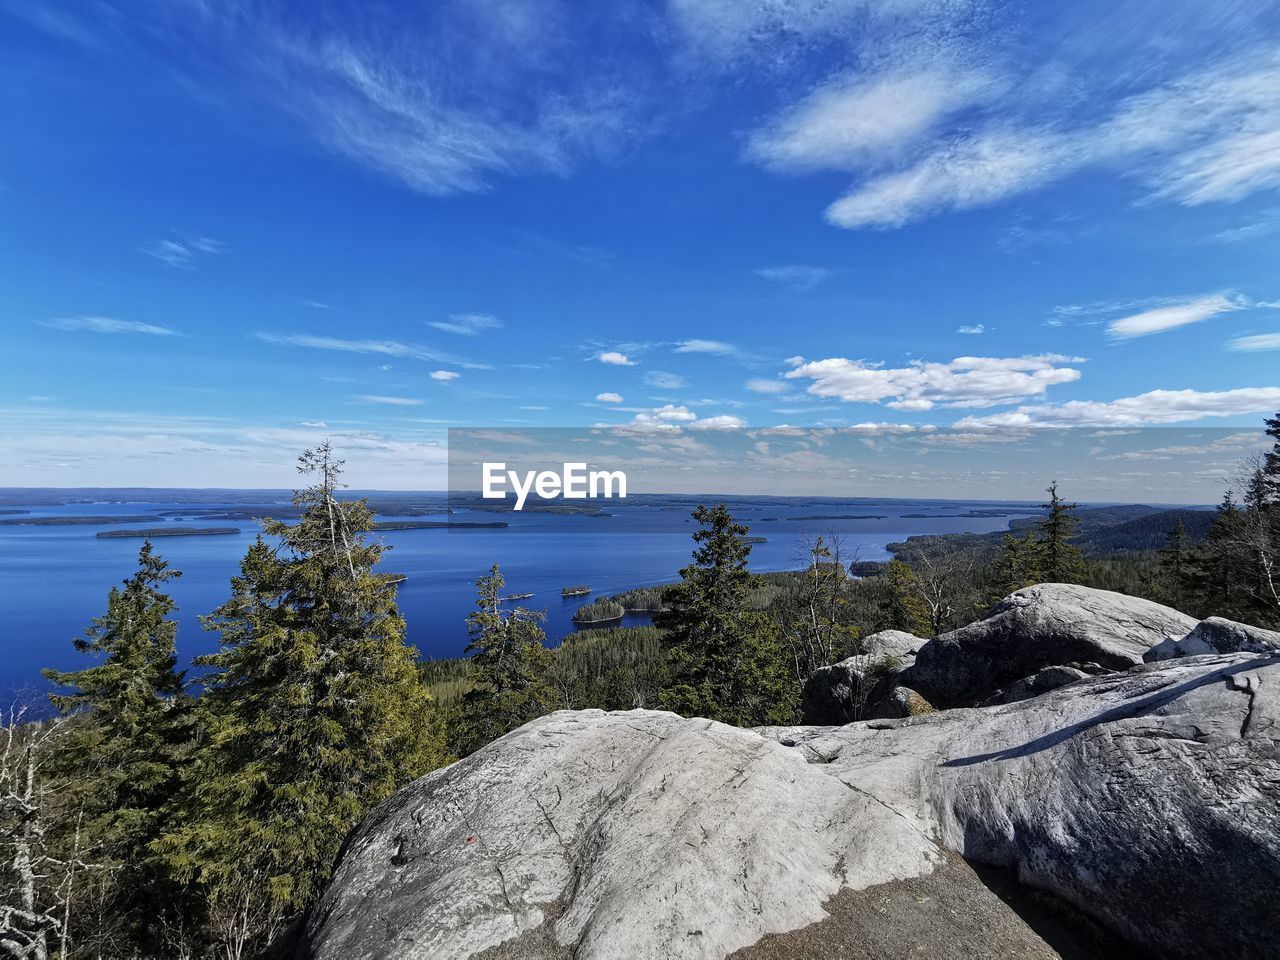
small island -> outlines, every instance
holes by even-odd
[[[380,521],[375,523],[374,528],[377,532],[425,529],[481,529],[506,528],[509,524],[504,521],[481,522],[477,521],[448,521],[425,520],[421,521]]]
[[[575,624],[591,624],[622,620],[625,611],[621,603],[611,600],[604,600],[585,604],[576,611],[572,619]]]
[[[536,594],[529,592],[525,593],[512,594],[505,596],[499,598],[500,602],[512,602],[529,598],[534,596]]]
[[[213,536],[236,535],[241,533],[240,528],[228,527],[212,527],[204,528],[175,526],[169,527],[130,529],[121,529],[97,532],[95,536],[99,539],[144,538],[195,536]]]
[[[561,594],[563,598],[569,598],[589,595],[592,591],[591,587],[584,585],[579,585],[562,588]]]
[[[73,516],[27,517],[13,518],[0,520],[0,524],[7,525],[38,526],[99,525],[144,522],[162,522],[166,518],[156,515],[117,515],[115,516]]]

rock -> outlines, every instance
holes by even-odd
[[[1169,638],[1154,646],[1143,657],[1148,662],[1202,654],[1239,652],[1272,653],[1280,650],[1280,633],[1266,630],[1218,617],[1211,617],[1201,622],[1182,639]]]
[[[1017,681],[986,700],[980,705],[987,706],[1011,703],[1032,698],[1049,691],[1090,676],[1089,672],[1071,666],[1064,665],[1047,667],[1030,676]]]
[[[917,692],[906,686],[895,686],[883,697],[878,699],[866,709],[866,719],[899,719],[933,712],[935,708]]]
[[[926,641],[902,631],[886,630],[869,636],[862,641],[863,652],[816,671],[806,680],[802,693],[802,714],[806,723],[838,725],[866,717],[866,708],[891,691],[894,685],[881,683],[886,675],[910,665],[914,661],[915,653]]]
[[[752,732],[650,711],[557,713],[533,722],[462,761],[415,782],[371,813],[348,839],[331,883],[300,934],[296,957],[514,960],[744,957],[1052,957],[1036,931],[969,866],[989,867],[1066,902],[1153,955],[1198,958],[1273,957],[1280,930],[1274,899],[1280,876],[1280,660],[1240,654],[1181,659],[1082,680],[1021,703],[827,727],[768,728]],[[1102,946],[1080,956],[1124,954]]]
[[[1197,621],[1168,607],[1135,597],[1068,584],[1043,584],[1017,591],[996,605],[984,619],[931,640],[920,648],[912,665],[900,673],[899,682],[920,692],[929,702],[941,708],[972,705],[988,699],[1004,688],[1047,667],[1078,661],[1093,661],[1108,669],[1123,670],[1141,662],[1148,649],[1172,636],[1185,636]]]

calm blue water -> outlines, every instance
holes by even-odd
[[[591,598],[561,599],[562,587],[589,583],[596,598],[630,588],[671,582],[690,558],[693,524],[687,513],[698,498],[635,498],[608,504],[609,516],[461,512],[408,516],[387,512],[380,519],[507,520],[508,529],[390,531],[379,534],[390,548],[383,569],[408,575],[398,594],[411,641],[425,657],[458,656],[467,642],[464,621],[474,604],[474,581],[497,561],[507,580],[507,593],[534,593],[522,605],[547,611],[546,633],[553,643],[573,631],[572,613]],[[3,508],[30,510],[29,517],[170,514],[161,522],[111,525],[39,526],[0,525],[0,689],[42,684],[41,667],[78,668],[89,662],[70,643],[105,606],[106,591],[134,571],[140,539],[96,539],[97,531],[163,525],[240,527],[237,536],[158,538],[155,547],[183,576],[171,584],[180,620],[179,647],[182,660],[217,649],[216,635],[203,631],[197,619],[227,598],[230,578],[257,530],[253,520],[191,519],[198,512],[245,503],[243,498],[208,499],[193,506],[194,491],[184,491],[181,499],[53,504],[21,503],[9,492]],[[804,533],[836,533],[844,539],[846,556],[870,561],[887,557],[884,545],[914,534],[1004,529],[1010,517],[943,516],[974,510],[1009,509],[1015,516],[1025,504],[981,502],[764,498],[729,498],[735,514],[768,540],[753,547],[752,566],[760,573],[802,567],[800,544]],[[789,519],[814,515],[881,514],[884,520]]]

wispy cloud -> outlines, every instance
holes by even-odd
[[[1108,334],[1115,339],[1127,339],[1155,334],[1205,320],[1223,313],[1242,309],[1246,304],[1238,298],[1220,293],[1166,306],[1159,307],[1117,319],[1108,324]]]
[[[786,264],[758,269],[755,274],[768,281],[789,287],[794,291],[802,293],[811,291],[833,274],[829,268],[799,264]]]
[[[67,331],[78,331],[102,334],[136,334],[162,336],[182,336],[179,332],[171,328],[140,322],[122,320],[98,316],[80,316],[36,321],[41,326]]]
[[[1280,333],[1270,333],[1238,337],[1228,342],[1227,349],[1236,352],[1256,352],[1280,350]]]
[[[429,326],[445,332],[467,336],[477,336],[484,332],[501,328],[503,324],[497,317],[487,314],[455,314],[450,317],[448,321],[438,321],[430,322]]]
[[[671,372],[654,370],[645,373],[643,380],[646,384],[657,389],[676,390],[687,386],[686,378]]]
[[[727,356],[739,356],[739,350],[733,345],[720,341],[700,339],[691,339],[677,343],[674,352],[679,353],[694,353],[713,354]]]
[[[516,241],[516,252],[524,254],[542,254],[590,266],[601,266],[613,260],[616,255],[611,251],[600,247],[570,242],[547,236],[529,230],[514,230],[513,234]]]
[[[490,369],[488,365],[468,361],[446,352],[436,350],[422,345],[390,340],[353,340],[324,336],[304,334],[279,334],[268,332],[259,332],[253,335],[260,341],[274,345],[363,354],[379,355],[453,364],[470,369]]]
[[[423,401],[419,399],[398,396],[378,395],[360,395],[353,398],[357,401],[363,403],[383,405],[402,406],[417,406],[422,405]]]
[[[210,238],[196,236],[192,237],[181,236],[148,241],[140,247],[141,252],[169,266],[184,269],[192,269],[201,260],[209,256],[223,252],[226,246],[219,241]]]
[[[745,388],[752,392],[770,395],[780,395],[788,392],[792,388],[785,382],[780,380],[761,378],[755,378],[746,382]]]
[[[961,357],[946,363],[915,361],[906,367],[890,368],[869,361],[832,358],[801,363],[784,375],[789,379],[811,379],[807,392],[816,396],[834,397],[847,402],[878,403],[885,401],[890,408],[911,411],[929,410],[938,405],[952,407],[985,407],[1015,402],[1019,399],[1042,394],[1051,386],[1077,381],[1082,373],[1069,364],[1082,363],[1082,358],[1046,354],[1011,358]]]
[[[957,333],[967,335],[981,335],[987,330],[983,324],[977,324],[975,325],[962,325],[957,328]]]
[[[429,376],[431,379],[440,382],[450,382],[456,380],[460,377],[459,373],[455,371],[441,369],[430,372]]]

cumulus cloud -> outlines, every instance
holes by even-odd
[[[615,392],[604,392],[597,394],[595,398],[597,402],[613,404],[621,404],[624,400],[623,396]]]
[[[1223,391],[1155,390],[1137,396],[1108,401],[1071,401],[1060,405],[1047,404],[1022,406],[1015,410],[978,417],[964,418],[955,424],[956,429],[998,429],[1024,427],[1063,427],[1086,426],[1121,427],[1171,424],[1207,418],[1271,412],[1280,407],[1280,387],[1267,388],[1242,388]]]
[[[1226,312],[1242,309],[1246,305],[1238,299],[1224,294],[1215,294],[1180,303],[1147,310],[1112,321],[1108,326],[1108,334],[1115,339],[1128,339],[1162,332],[1182,326],[1202,321]]]
[[[727,430],[743,428],[746,424],[743,418],[732,415],[719,415],[711,417],[698,419],[689,423],[687,428],[698,430]]]
[[[79,331],[102,334],[137,334],[161,336],[171,336],[180,335],[177,331],[170,328],[141,322],[121,320],[98,316],[77,316],[79,317],[56,318],[37,322],[42,326],[67,331]]]
[[[914,361],[905,367],[891,368],[870,361],[832,358],[802,363],[784,375],[789,379],[811,379],[807,392],[816,396],[833,397],[849,402],[878,403],[885,401],[890,408],[911,411],[929,410],[938,405],[952,407],[984,407],[1010,403],[1044,393],[1049,386],[1072,382],[1080,378],[1080,371],[1066,364],[1082,362],[1082,358],[1045,354],[1012,358],[960,357],[946,363]]]
[[[626,366],[634,366],[637,362],[629,358],[626,354],[616,351],[601,351],[595,355],[595,358],[601,362],[609,365]]]
[[[441,331],[466,336],[476,336],[486,331],[502,328],[502,323],[497,317],[487,314],[456,314],[451,316],[448,321],[439,321],[429,322],[430,326]]]

